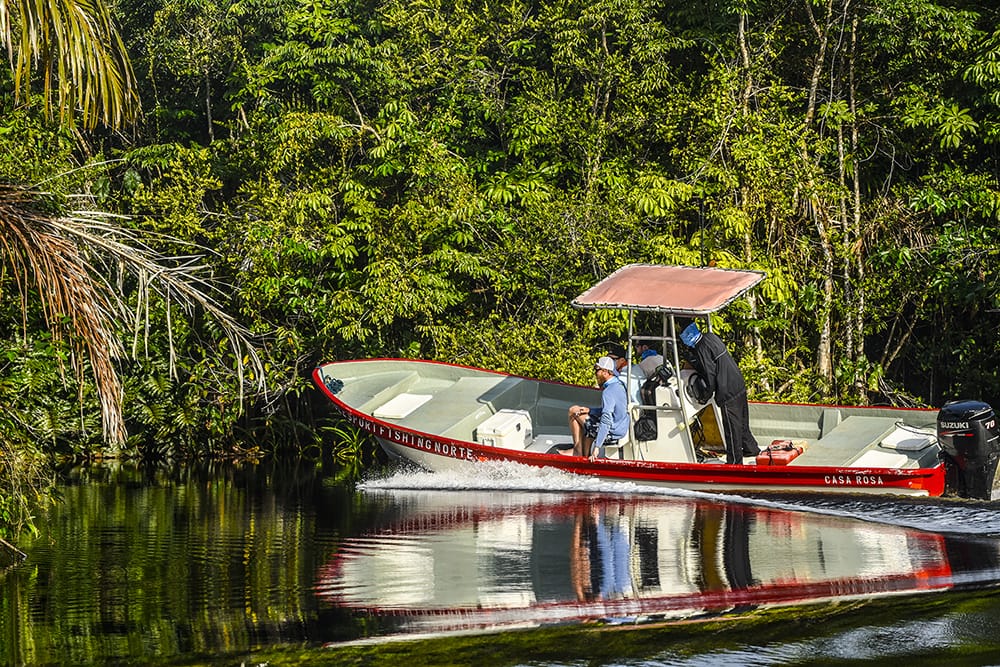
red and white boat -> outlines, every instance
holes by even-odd
[[[741,297],[765,276],[760,272],[656,265],[628,265],[604,279],[572,302],[583,309],[620,309],[629,312],[629,342],[654,340],[666,354],[657,376],[654,403],[629,405],[633,418],[629,435],[595,461],[559,453],[571,441],[566,416],[571,405],[600,405],[599,390],[433,361],[397,359],[350,360],[325,363],[314,370],[314,381],[351,423],[372,434],[389,454],[407,459],[429,470],[472,468],[486,461],[508,461],[616,481],[713,492],[798,491],[939,496],[947,493],[990,500],[998,495],[994,487],[1000,440],[994,409],[975,400],[952,401],[939,410],[751,402],[749,426],[765,453],[731,465],[715,455],[725,451],[719,408],[712,399],[700,402],[687,387],[694,371],[683,367],[677,350],[675,318],[711,315]],[[661,315],[661,332],[634,332],[635,313],[646,311]],[[655,435],[635,433],[635,423],[642,414],[655,420]]]

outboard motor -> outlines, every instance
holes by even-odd
[[[941,456],[946,466],[946,484],[962,497],[990,500],[1000,451],[1000,431],[994,411],[988,404],[971,399],[947,402],[939,411],[937,419],[937,436],[942,449]]]

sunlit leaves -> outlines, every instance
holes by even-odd
[[[937,131],[942,148],[958,148],[962,141],[963,135],[974,133],[979,126],[972,118],[968,109],[960,109],[956,103],[946,106],[942,106],[939,110],[939,125]]]
[[[632,195],[637,209],[643,215],[654,217],[666,217],[674,212],[678,203],[688,200],[692,196],[693,188],[688,184],[671,179],[659,174],[642,173],[637,180]]]
[[[995,176],[984,174],[971,174],[956,168],[946,168],[923,177],[910,200],[910,207],[916,211],[926,210],[945,219],[962,219],[969,215],[979,218],[994,219],[1000,211],[1000,183]]]
[[[497,172],[483,187],[483,193],[489,201],[501,205],[508,205],[516,202],[522,205],[539,204],[552,196],[552,187],[544,177],[544,172],[538,172],[522,175]]]
[[[835,101],[821,104],[819,114],[824,121],[836,125],[844,123],[851,119],[850,109],[846,100],[837,100]]]
[[[0,0],[0,41],[10,56],[14,74],[14,90],[21,99],[29,98],[34,84],[40,79],[43,84],[43,100],[47,114],[54,115],[67,125],[73,125],[78,118],[86,128],[93,129],[100,121],[111,127],[121,127],[133,119],[138,109],[135,81],[123,43],[113,23],[108,6],[101,0],[52,0],[41,2],[29,0]]]
[[[221,187],[221,183],[211,170],[211,151],[207,148],[166,145],[132,152],[129,156],[134,169],[144,169],[153,174],[146,183],[134,170],[130,197],[133,207],[130,211],[144,218],[144,224],[148,229],[184,240],[194,242],[204,239],[207,215],[204,204],[207,198]]]
[[[910,95],[901,97],[904,108],[901,118],[903,125],[912,128],[930,128],[938,139],[941,148],[950,149],[958,148],[966,136],[974,136],[979,128],[979,123],[975,121],[970,110],[947,100],[928,100],[924,94],[915,91]]]
[[[756,288],[760,295],[767,301],[777,304],[787,304],[795,299],[800,287],[791,269],[778,265],[749,266],[748,268],[762,270],[766,273],[767,278]]]

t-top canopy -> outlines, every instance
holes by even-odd
[[[621,268],[586,291],[571,303],[575,307],[589,309],[620,309],[652,311],[675,315],[704,315],[718,311],[745,293],[765,277],[764,272],[710,267],[700,268],[694,267],[633,264]]]

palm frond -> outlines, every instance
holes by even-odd
[[[0,248],[19,288],[22,302],[22,312],[27,313],[27,304],[32,284],[36,287],[44,319],[55,339],[70,334],[72,347],[81,354],[71,357],[75,372],[82,373],[81,362],[84,355],[88,358],[100,398],[105,433],[112,444],[124,442],[125,434],[121,411],[121,386],[114,359],[121,356],[121,345],[113,329],[115,305],[108,300],[106,293],[92,278],[78,247],[52,226],[50,216],[33,208],[38,203],[27,190],[0,185]]]
[[[71,126],[78,115],[86,129],[92,129],[100,120],[111,127],[121,127],[134,118],[139,106],[134,77],[123,43],[111,18],[107,4],[102,0],[0,0],[0,40],[5,48],[14,74],[15,91],[19,99],[29,97],[33,79],[41,77],[46,114],[52,116],[52,100],[56,101],[61,121]]]
[[[88,359],[100,400],[105,438],[114,445],[123,444],[126,436],[122,414],[122,388],[115,361],[124,354],[120,333],[126,324],[137,332],[144,328],[152,294],[159,294],[166,302],[189,312],[197,308],[214,320],[234,352],[241,395],[246,382],[245,369],[250,367],[255,386],[262,389],[264,380],[263,364],[251,341],[251,334],[226,312],[216,298],[221,289],[203,274],[206,268],[198,256],[162,257],[135,233],[112,223],[115,217],[89,212],[77,212],[66,217],[53,214],[40,208],[41,194],[24,188],[0,185],[0,249],[20,291],[22,311],[26,316],[32,286],[36,289],[46,324],[54,338],[67,338],[74,353],[71,358],[74,372],[82,374],[82,359]],[[135,310],[128,308],[118,288],[109,281],[110,267],[135,275],[138,285]]]

